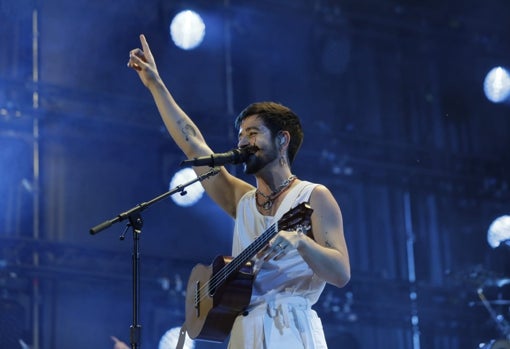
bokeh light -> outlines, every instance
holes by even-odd
[[[505,215],[500,217],[499,217],[492,222],[488,230],[487,236],[487,240],[489,244],[492,248],[496,248],[500,246],[501,243],[510,244],[510,215]]]
[[[159,342],[158,349],[172,349],[176,348],[178,341],[180,333],[180,327],[174,327],[166,332],[162,337]],[[186,338],[182,349],[194,349],[195,345],[193,340],[186,334]]]
[[[199,181],[187,186],[184,190],[185,195],[182,195],[183,192],[173,194],[171,197],[174,202],[179,206],[188,207],[193,205],[201,199],[205,190]],[[170,182],[170,190],[174,189],[178,186],[185,184],[197,177],[196,173],[194,172],[192,168],[185,168],[178,171],[173,177]]]
[[[487,99],[494,103],[501,103],[509,100],[510,96],[510,76],[509,71],[501,67],[495,67],[489,71],[485,78],[484,83],[484,91]]]
[[[199,14],[190,10],[186,10],[178,13],[172,20],[170,26],[170,35],[175,45],[184,50],[191,50],[199,46],[202,42],[205,35],[205,24]]]

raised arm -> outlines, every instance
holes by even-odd
[[[154,58],[144,35],[140,35],[142,49],[138,48],[131,50],[129,56],[128,66],[136,71],[144,85],[148,88],[152,95],[162,119],[170,135],[187,158],[190,158],[209,155],[213,153],[199,129],[191,119],[180,107],[176,102],[159,75]],[[243,194],[252,188],[251,185],[229,174],[224,167],[219,174],[201,182],[210,197],[216,202],[231,216],[235,218],[236,205]],[[206,166],[193,168],[198,175],[210,170]]]

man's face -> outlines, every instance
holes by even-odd
[[[239,131],[238,146],[241,147],[249,145],[258,147],[258,149],[256,153],[249,156],[244,165],[244,172],[247,174],[254,174],[265,167],[269,163],[278,158],[279,154],[273,138],[269,129],[264,124],[262,120],[256,114],[245,118],[242,122]]]

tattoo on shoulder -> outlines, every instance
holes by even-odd
[[[185,124],[184,127],[182,127],[181,131],[185,137],[185,140],[188,141],[190,137],[194,137],[196,136],[196,132],[194,128],[189,124]]]

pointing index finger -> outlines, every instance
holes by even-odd
[[[146,56],[147,57],[151,59],[152,59],[152,54],[150,48],[144,35],[145,34],[141,34],[140,36],[140,40],[142,45],[142,48]]]

